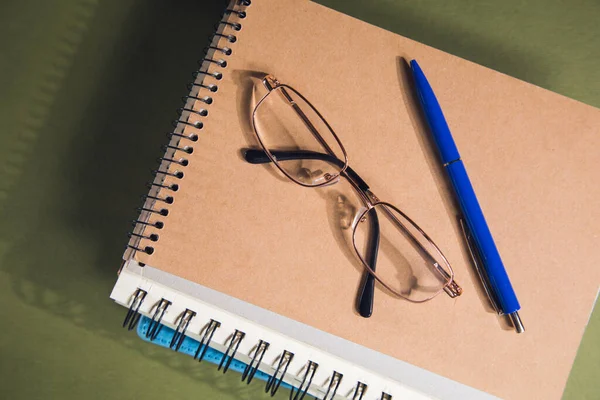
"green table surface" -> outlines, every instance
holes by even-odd
[[[119,328],[125,311],[109,299],[131,220],[153,166],[182,95],[224,3],[214,1],[71,0],[58,1],[4,0],[0,5],[0,316],[0,398],[5,399],[252,399],[268,399],[258,382],[247,387],[234,372],[224,376],[211,365],[194,363],[190,358],[142,342],[136,335]],[[319,0],[323,4],[398,33],[592,105],[600,107],[600,3],[591,0],[555,1],[541,0],[513,2],[477,1]],[[600,312],[594,312],[568,382],[564,399],[600,399]],[[288,398],[284,391],[275,398]]]

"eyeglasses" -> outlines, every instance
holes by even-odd
[[[252,115],[253,128],[262,150],[246,150],[245,155],[246,161],[253,164],[273,163],[292,182],[305,187],[316,188],[335,184],[342,178],[346,179],[358,194],[362,207],[356,214],[350,226],[352,230],[351,238],[354,251],[368,274],[364,282],[371,280],[371,289],[364,291],[361,302],[372,305],[373,278],[393,294],[412,302],[424,302],[444,291],[451,297],[459,296],[463,291],[454,280],[454,273],[448,261],[436,244],[417,224],[396,206],[380,200],[370,189],[368,185],[348,164],[348,156],[339,138],[324,118],[308,100],[292,87],[281,83],[269,74],[261,81],[268,92],[257,102]]]

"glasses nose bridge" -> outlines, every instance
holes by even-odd
[[[370,195],[370,190],[362,190],[358,182],[356,182],[348,172],[348,170],[345,170],[339,175],[344,178],[349,182],[351,186],[359,196],[364,205],[368,209],[374,208],[374,201],[372,200],[378,201],[377,197],[371,194],[373,198],[373,200]]]

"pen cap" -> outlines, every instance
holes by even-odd
[[[416,60],[412,60],[410,63],[416,90],[424,114],[440,155],[442,163],[445,164],[456,160],[460,158],[458,150],[452,137],[448,126],[440,106],[430,85]]]

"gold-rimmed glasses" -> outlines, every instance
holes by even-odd
[[[364,180],[349,166],[347,153],[339,138],[324,118],[308,100],[292,87],[279,82],[270,74],[261,81],[268,92],[257,102],[252,115],[253,130],[263,150],[246,150],[244,154],[247,162],[255,164],[271,163],[293,182],[305,187],[321,187],[334,184],[343,178],[349,182],[361,199],[362,207],[357,213],[351,225],[353,249],[371,279],[375,279],[393,294],[413,302],[424,302],[444,291],[452,298],[462,294],[460,286],[455,282],[452,267],[437,245],[417,224],[396,206],[380,200],[370,189]],[[368,316],[371,312],[360,308],[368,304],[372,307],[372,284],[370,289],[364,287],[359,307],[361,315]]]

